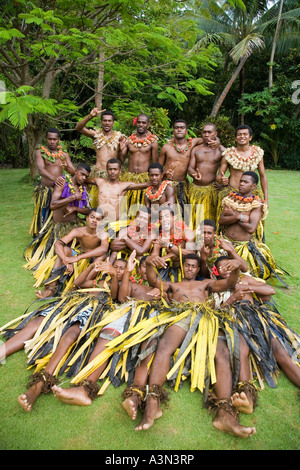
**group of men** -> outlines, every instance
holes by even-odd
[[[0,359],[26,346],[34,362],[46,357],[44,373],[37,372],[28,391],[18,398],[20,405],[29,412],[40,393],[51,390],[60,401],[78,405],[89,405],[99,394],[98,378],[106,377],[118,384],[117,376],[128,382],[122,406],[132,419],[136,419],[139,407],[143,409],[143,418],[135,430],[147,430],[162,414],[161,404],[167,398],[163,384],[169,379],[178,388],[184,375],[190,375],[191,390],[204,391],[206,404],[216,409],[215,428],[240,437],[247,437],[256,432],[255,428],[239,425],[238,412],[250,413],[254,410],[256,393],[249,358],[256,364],[255,370],[259,380],[266,380],[270,386],[275,386],[274,377],[280,365],[293,383],[300,387],[300,369],[294,354],[300,341],[299,336],[288,328],[280,314],[265,304],[276,292],[266,281],[274,276],[282,282],[274,259],[264,240],[264,223],[268,210],[268,187],[261,148],[251,144],[253,130],[244,124],[235,130],[236,147],[224,148],[218,137],[215,124],[208,123],[203,126],[201,138],[189,138],[186,122],[178,119],[174,124],[172,139],[159,150],[158,137],[149,131],[150,119],[145,113],[135,118],[136,130],[128,138],[113,129],[115,116],[110,112],[96,107],[75,129],[94,140],[96,164],[91,167],[83,162],[75,166],[59,144],[60,134],[56,128],[47,129],[46,144],[36,151],[36,161],[41,180],[35,191],[35,209],[31,227],[32,241],[25,251],[26,267],[33,271],[36,281],[37,297],[43,299],[54,297],[53,303],[32,312],[13,329],[2,327],[8,340],[0,349]],[[77,387],[61,388],[56,384],[58,371],[70,370]],[[101,114],[101,128],[88,128],[88,122]],[[63,312],[64,328],[57,323],[58,312]],[[259,318],[254,328],[249,313]],[[82,360],[84,347],[93,350]],[[121,363],[108,362],[115,355]],[[91,345],[90,330],[94,339]]]

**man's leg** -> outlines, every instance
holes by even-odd
[[[279,366],[284,372],[290,381],[298,387],[300,387],[300,369],[299,365],[295,363],[280,343],[278,339],[272,337],[272,346],[273,354]]]
[[[167,328],[159,342],[151,367],[149,379],[149,387],[150,391],[153,390],[161,389],[166,380],[167,374],[170,368],[170,361],[172,355],[181,344],[186,334],[185,330],[175,325],[173,325]],[[152,426],[155,420],[162,416],[162,412],[160,406],[160,399],[155,390],[149,393],[147,398],[143,418],[140,424],[134,430],[145,430]]]
[[[80,333],[80,327],[78,323],[75,323],[65,332],[60,341],[57,348],[45,368],[44,372],[33,374],[33,379],[32,384],[26,393],[20,395],[18,398],[19,403],[25,411],[31,412],[32,406],[41,393],[47,393],[50,391],[56,380],[53,376],[55,369],[70,347],[77,339]]]
[[[232,375],[229,352],[225,338],[221,340],[221,332],[218,340],[215,360],[216,376],[216,382],[214,385],[215,396],[212,400],[212,407],[216,407],[217,410],[216,415],[213,421],[213,426],[219,430],[233,435],[239,437],[246,438],[252,434],[255,434],[256,431],[254,427],[245,427],[240,425],[238,421],[238,412],[232,404],[231,402],[232,384]]]
[[[44,318],[44,317],[40,315],[34,318],[21,330],[13,336],[0,346],[0,362],[6,357],[24,348],[24,342],[32,338],[38,329]]]
[[[83,384],[75,387],[66,388],[62,388],[55,385],[52,389],[54,394],[60,401],[71,404],[76,405],[85,406],[90,405],[95,398],[96,398],[99,387],[95,385],[99,377],[107,365],[108,359],[99,367],[86,378]],[[89,363],[104,350],[109,340],[104,338],[99,337],[99,338],[89,360]],[[110,334],[112,339],[120,335],[114,330],[112,330]]]

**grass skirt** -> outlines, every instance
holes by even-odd
[[[189,218],[189,226],[192,230],[196,230],[202,220],[206,219],[210,219],[216,222],[216,216],[217,202],[218,194],[216,189],[213,184],[205,186],[198,186],[190,182],[188,189],[188,197],[189,203],[191,207],[191,212]]]
[[[48,218],[52,217],[52,212],[50,208],[50,204],[52,196],[53,188],[46,187],[41,184],[35,186],[33,193],[34,201],[34,209],[33,216],[29,232],[32,237],[36,237],[39,232],[46,222],[47,222]]]
[[[70,232],[74,228],[86,225],[84,220],[78,219],[73,222],[61,223],[55,223],[52,219],[48,219],[48,221],[39,233],[27,247],[24,252],[24,256],[26,263],[23,267],[29,270],[36,270],[42,262],[48,262],[55,255],[54,246],[55,242]]]

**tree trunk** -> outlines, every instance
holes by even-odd
[[[29,117],[29,122],[24,129],[25,134],[27,139],[28,147],[28,155],[30,175],[31,179],[34,180],[38,173],[36,162],[35,153],[36,148],[41,145],[44,132],[44,128],[40,129],[37,132],[36,127],[32,121],[31,115]]]
[[[269,77],[269,89],[272,88],[273,84],[273,62],[275,54],[279,32],[281,24],[281,19],[283,3],[283,0],[281,0],[278,15],[276,28],[272,46],[271,54],[270,58]]]
[[[243,57],[240,61],[230,80],[229,81],[221,94],[219,99],[215,104],[213,108],[211,113],[211,117],[216,117],[222,104],[228,93],[231,87],[238,76],[240,72],[244,66],[247,60],[247,57]]]
[[[97,89],[95,99],[96,108],[102,106],[103,94],[104,74],[104,61],[105,55],[103,51],[101,49],[99,57],[99,72],[98,76]]]

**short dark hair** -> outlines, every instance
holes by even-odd
[[[103,116],[108,115],[108,116],[112,116],[113,120],[115,120],[115,119],[114,115],[112,111],[107,110],[105,111],[101,114],[101,121],[103,117]]]
[[[146,255],[142,256],[142,258],[140,260],[139,264],[141,267],[142,263],[143,263],[147,260],[145,259],[150,255]]]
[[[244,129],[248,129],[250,136],[254,135],[253,134],[253,131],[251,127],[245,124],[240,124],[242,125],[237,126],[235,130],[235,136],[237,135],[237,131],[240,130]]]
[[[104,214],[101,208],[99,207],[95,207],[90,209],[89,208],[88,215],[89,215],[93,212],[100,213],[98,214],[102,215],[103,218]]]
[[[216,131],[217,129],[216,124],[211,122],[206,122],[205,124],[204,122],[202,129],[206,126],[213,126]]]
[[[192,259],[197,261],[198,263],[198,267],[202,266],[201,265],[201,258],[197,255],[194,253],[189,253],[191,254],[187,254],[183,256],[182,261],[184,265],[184,262],[188,259]]]
[[[121,161],[119,159],[115,158],[112,158],[108,160],[106,164],[106,168],[108,165],[108,164],[112,164],[116,163],[118,164],[120,169],[121,169],[122,165]]]
[[[87,163],[83,162],[81,162],[77,165],[77,169],[83,168],[84,169],[90,173],[91,172],[91,168],[90,167]]]
[[[51,127],[49,127],[46,131],[46,138],[48,134],[48,133],[52,133],[57,134],[59,138],[61,137],[61,133],[60,132],[57,128]]]
[[[137,212],[137,214],[140,212],[145,212],[149,214],[147,215],[151,215],[151,209],[148,207],[144,206],[140,206]]]
[[[208,226],[212,226],[216,232],[217,228],[217,226],[215,222],[213,220],[209,219],[204,219],[204,220],[200,222],[200,226],[204,226],[204,225]]]
[[[162,174],[164,170],[163,171],[163,167],[160,163],[156,162],[154,162],[150,164],[148,168],[148,172],[152,169],[159,169]]]
[[[145,113],[140,113],[137,117],[137,119],[142,116],[145,116],[146,117],[148,122],[150,122],[150,117]]]
[[[249,171],[244,172],[243,175],[250,176],[252,179],[253,183],[257,185],[259,181],[259,179],[258,175],[254,172],[249,170]]]
[[[217,268],[220,262],[224,260],[228,260],[231,259],[227,256],[219,256],[216,260],[214,264],[215,267]],[[217,279],[220,278],[220,275],[216,276],[217,277]]]
[[[187,128],[187,124],[185,120],[183,119],[179,119],[175,120],[175,122],[173,123],[173,127],[174,127],[176,123],[184,123],[186,128]]]

